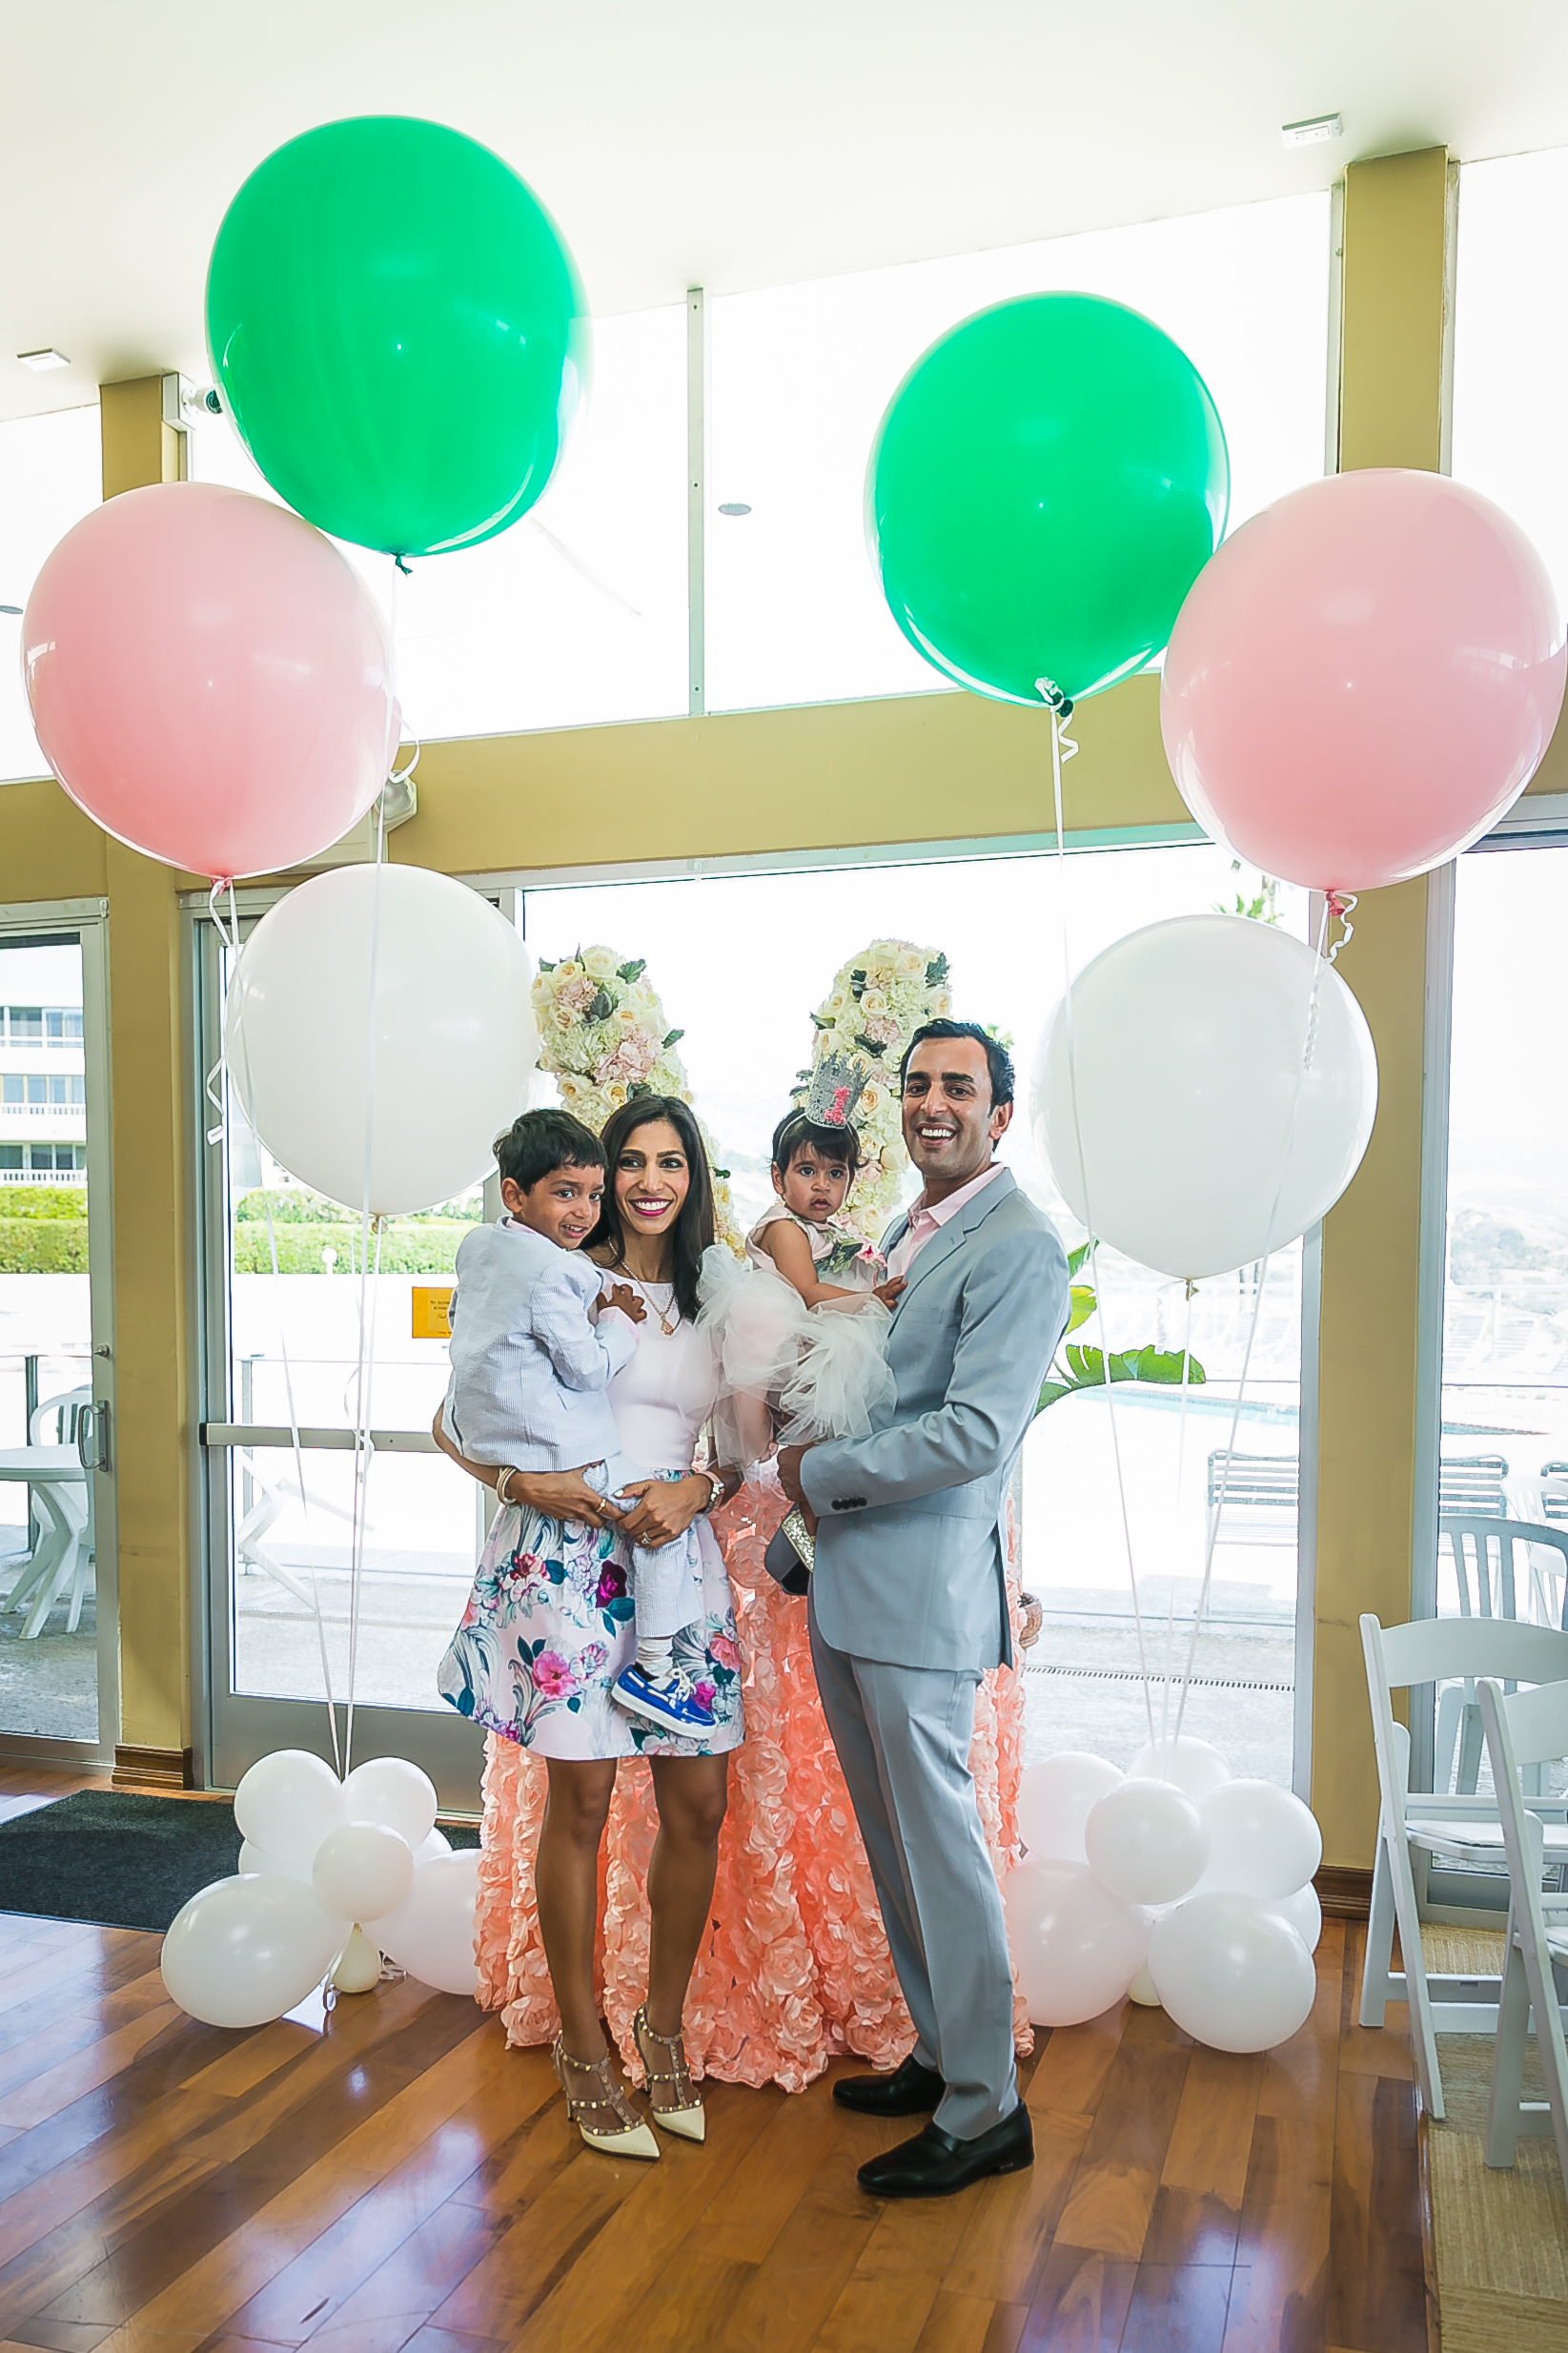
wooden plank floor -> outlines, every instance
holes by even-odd
[[[906,2132],[837,2112],[825,2080],[801,2097],[711,2085],[707,2144],[668,2143],[655,2167],[587,2153],[569,2127],[543,2053],[507,2053],[497,2022],[408,1982],[343,2001],[326,2020],[227,2034],[190,2021],[164,1997],[155,1935],[0,1914],[0,2353],[259,2353],[308,2345],[316,2353],[588,2353],[712,2347],[740,2353],[1426,2353],[1413,2087],[1402,2009],[1382,2035],[1354,2024],[1360,1932],[1330,1922],[1318,1953],[1319,2000],[1306,2029],[1275,2054],[1238,2058],[1194,2047],[1161,2012],[1132,2008],[1048,2037],[1027,2075],[1038,2152],[1033,2171],[940,2203],[882,2207],[859,2193],[855,2166]],[[0,1767],[0,1815],[94,1782],[87,1776]]]

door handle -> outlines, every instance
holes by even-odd
[[[78,1412],[76,1438],[78,1457],[84,1470],[108,1472],[112,1467],[111,1438],[111,1408],[106,1402],[95,1401],[82,1406]]]

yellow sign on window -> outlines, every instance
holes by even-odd
[[[412,1289],[412,1338],[444,1340],[449,1338],[451,1331],[450,1311],[456,1286],[414,1285]]]

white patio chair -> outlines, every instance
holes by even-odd
[[[234,1539],[236,1562],[241,1571],[261,1571],[313,1613],[316,1603],[309,1586],[280,1561],[264,1540],[287,1505],[300,1500],[297,1489],[286,1495],[257,1468],[255,1452],[245,1449],[240,1450],[241,1463],[255,1490],[255,1500],[236,1521]],[[352,1525],[354,1514],[306,1490],[306,1499],[310,1512],[324,1514]]]
[[[58,1596],[70,1587],[67,1631],[77,1631],[93,1558],[94,1533],[92,1481],[84,1470],[82,1477],[38,1483],[32,1489],[33,1509],[40,1523],[37,1538],[0,1606],[0,1612],[27,1611],[22,1638],[37,1639]],[[28,1419],[29,1446],[67,1446],[74,1441],[81,1408],[92,1402],[91,1385],[82,1385],[41,1402]]]
[[[1520,1770],[1568,1756],[1568,1681],[1507,1695],[1493,1678],[1479,1682],[1479,1704],[1507,1855],[1510,1888],[1506,1954],[1491,2090],[1486,2162],[1496,2168],[1512,2167],[1518,2137],[1554,2138],[1565,2186],[1568,2182],[1568,2050],[1559,2003],[1568,1986],[1568,1893],[1545,1893],[1541,1822],[1521,1794]],[[1545,2103],[1522,2099],[1525,2043],[1534,2024],[1549,2095]]]
[[[1439,1550],[1446,1542],[1451,1555],[1459,1617],[1523,1619],[1537,1625],[1560,1627],[1564,1609],[1558,1593],[1558,1578],[1568,1579],[1568,1527],[1469,1513],[1439,1516]],[[1458,1749],[1457,1790],[1470,1794],[1476,1787],[1482,1740],[1474,1679],[1449,1686],[1439,1696],[1436,1734],[1434,1780],[1439,1792],[1449,1788]],[[1542,1555],[1557,1557],[1551,1567],[1542,1566]]]
[[[1505,1489],[1510,1464],[1498,1454],[1470,1456],[1441,1455],[1439,1463],[1439,1514],[1502,1517],[1506,1510]]]
[[[1267,1545],[1295,1545],[1299,1500],[1299,1462],[1295,1455],[1252,1455],[1219,1447],[1209,1454],[1207,1482],[1208,1545],[1211,1551],[1221,1543]]]
[[[1496,1618],[1430,1618],[1385,1630],[1370,1612],[1360,1618],[1379,1788],[1380,1811],[1359,2013],[1361,2026],[1381,2028],[1389,2000],[1408,2001],[1418,2079],[1428,2113],[1441,2119],[1444,2109],[1436,2034],[1496,2032],[1499,1979],[1428,1975],[1423,1961],[1415,1861],[1425,1873],[1433,1858],[1501,1874],[1507,1857],[1495,1796],[1412,1792],[1409,1787],[1410,1736],[1393,1718],[1391,1689],[1491,1675],[1516,1682],[1546,1684],[1568,1678],[1568,1633]],[[1542,1817],[1545,1856],[1551,1862],[1568,1862],[1568,1808],[1562,1799],[1533,1799],[1529,1809]],[[1393,1938],[1396,1922],[1404,1967],[1392,1969]]]

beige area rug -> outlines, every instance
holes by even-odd
[[[1491,2036],[1444,2036],[1438,2041],[1448,2118],[1429,2125],[1428,2147],[1443,2353],[1563,2353],[1568,2344],[1568,2200],[1553,2141],[1520,2139],[1513,2170],[1491,2170],[1484,2161],[1493,2049]],[[1427,1968],[1452,1974],[1497,1974],[1501,1968],[1502,1939],[1500,1933],[1428,1927],[1422,1931]],[[1527,2055],[1524,2097],[1545,2097],[1534,2039]]]

